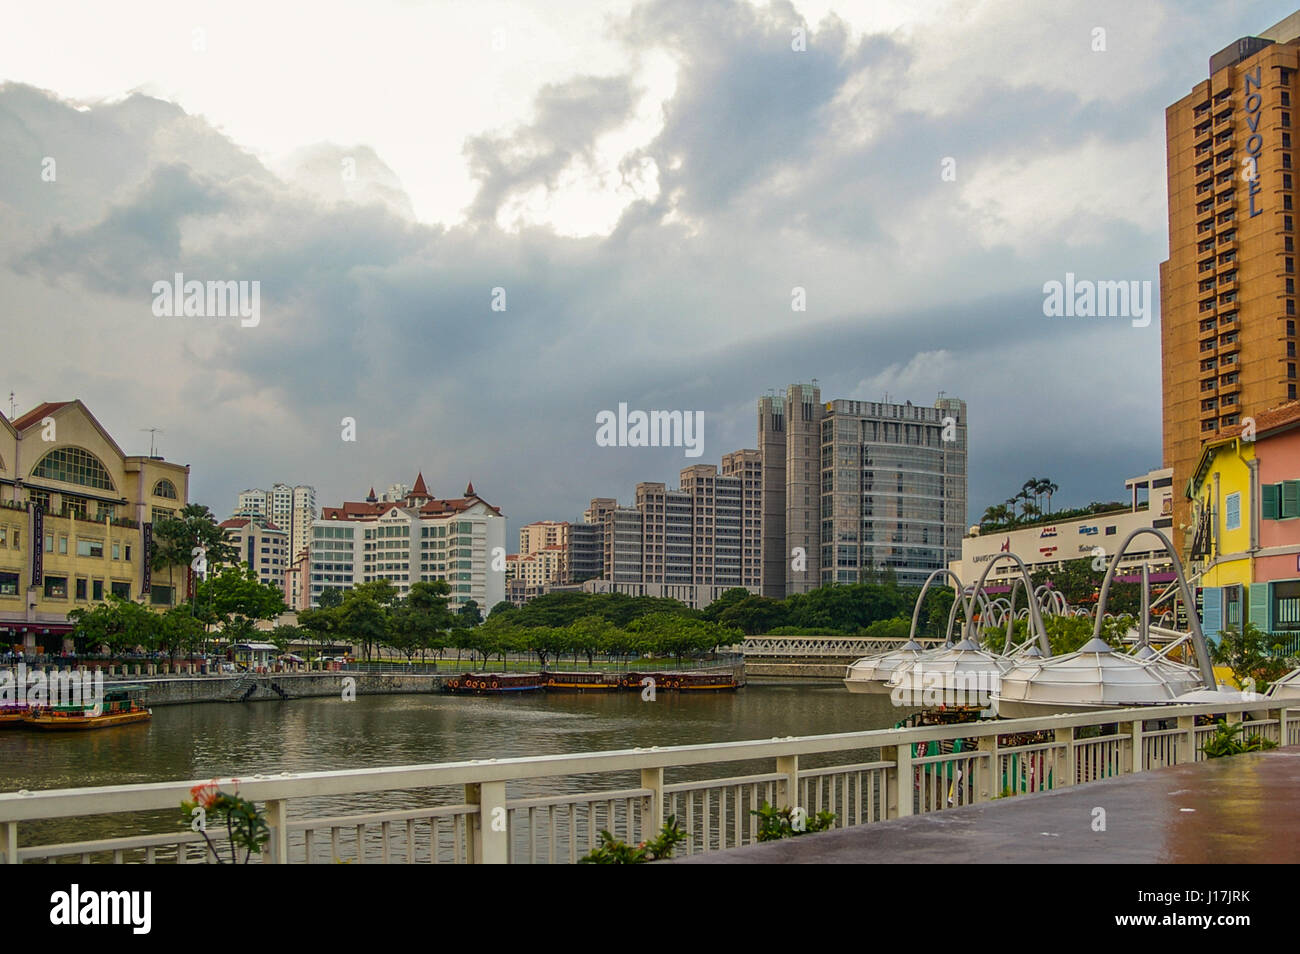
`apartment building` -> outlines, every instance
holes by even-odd
[[[289,562],[289,533],[262,517],[234,517],[221,523],[220,527],[225,531],[227,540],[237,549],[237,559],[252,569],[260,582],[278,588],[285,596],[286,606],[292,606],[290,599],[291,595],[286,585]]]
[[[347,589],[379,578],[391,580],[400,594],[405,596],[414,582],[444,580],[451,586],[450,605],[455,610],[473,599],[484,613],[505,598],[505,519],[499,510],[478,496],[470,483],[461,498],[443,499],[432,497],[420,473],[412,489],[400,500],[380,500],[372,489],[364,501],[347,501],[339,507],[324,507],[313,529],[310,548],[311,606],[318,606],[321,593],[328,587]]]

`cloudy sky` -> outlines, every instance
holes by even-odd
[[[593,495],[630,500],[637,480],[675,481],[680,467],[755,444],[757,396],[816,377],[824,397],[932,403],[940,390],[969,401],[972,517],[1035,475],[1055,478],[1063,507],[1122,495],[1122,478],[1160,464],[1159,330],[1120,319],[1045,319],[1042,285],[1071,271],[1081,278],[1153,282],[1166,252],[1164,109],[1205,77],[1209,54],[1294,12],[1290,2],[960,0],[544,2],[195,3],[131,0],[127,5],[28,3],[8,9],[0,44],[0,298],[3,408],[81,397],[129,453],[146,453],[152,426],[164,456],[193,465],[191,495],[226,516],[240,488],[310,482],[324,505],[424,473],[434,494],[458,497],[468,479],[517,526],[535,519],[574,519]],[[595,414],[618,406],[704,411],[704,457],[687,460],[680,449],[596,447]],[[179,271],[188,279],[260,281],[260,321],[154,316],[152,284]],[[343,417],[356,418],[356,443],[341,440]],[[794,287],[806,289],[807,311],[791,310]]]

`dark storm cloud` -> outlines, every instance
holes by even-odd
[[[595,141],[633,116],[640,95],[631,76],[578,77],[541,88],[528,123],[468,139],[463,154],[479,185],[465,228],[412,223],[398,182],[366,147],[313,146],[296,165],[332,188],[313,196],[291,188],[198,118],[143,96],[82,111],[29,87],[0,90],[0,170],[0,210],[22,222],[11,267],[84,291],[89,310],[148,309],[142,287],[179,269],[191,277],[261,280],[263,323],[247,332],[106,318],[110,330],[144,327],[181,344],[184,367],[152,366],[130,386],[157,406],[194,469],[195,494],[222,512],[239,489],[281,479],[315,483],[324,504],[424,472],[435,494],[459,495],[466,480],[518,522],[575,517],[591,495],[630,499],[636,480],[673,481],[686,460],[679,450],[597,448],[594,415],[623,401],[634,407],[705,411],[705,463],[755,441],[755,398],[767,389],[818,376],[826,399],[852,397],[863,382],[922,404],[942,388],[972,404],[971,512],[976,515],[1032,475],[1052,474],[1063,487],[1060,504],[1112,497],[1124,475],[1158,463],[1158,329],[1044,320],[1040,285],[1047,278],[1132,265],[1150,279],[1164,253],[1164,222],[1136,227],[1111,206],[1080,211],[1111,240],[1081,248],[1065,233],[1023,252],[983,245],[956,185],[939,180],[939,158],[954,155],[964,176],[984,162],[1055,154],[1091,135],[1118,149],[1161,127],[1166,91],[1145,92],[1114,110],[1046,86],[986,86],[961,111],[933,114],[892,102],[907,80],[910,52],[893,38],[853,38],[834,18],[810,27],[786,3],[759,10],[723,0],[664,2],[643,5],[618,29],[631,49],[667,48],[679,69],[661,133],[623,161],[655,160],[660,197],[630,206],[612,237],[563,238],[542,227],[504,234],[493,223],[502,205],[540,186],[551,190],[575,160],[590,160]],[[102,150],[105,162],[44,192],[31,167],[52,143],[78,167]],[[346,203],[332,173],[349,154],[374,171],[378,189]],[[41,314],[85,366],[95,365],[92,344],[77,344],[78,316]],[[39,395],[113,404],[121,384],[108,375],[89,393]],[[906,300],[881,303],[877,283],[902,278]],[[791,284],[809,287],[810,312],[790,312]],[[913,260],[897,245],[931,214]],[[358,418],[359,444],[339,442],[342,416]],[[794,26],[810,29],[807,53],[789,49]],[[490,310],[494,287],[506,289],[507,311]]]

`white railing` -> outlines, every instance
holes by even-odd
[[[0,794],[0,858],[5,862],[197,863],[214,861],[202,833],[189,830],[179,809],[193,787],[211,782],[262,805],[272,836],[255,863],[573,863],[596,847],[603,829],[632,845],[655,836],[670,815],[687,834],[679,855],[750,845],[760,834],[755,810],[764,804],[800,807],[808,818],[829,810],[841,828],[1197,761],[1214,725],[1198,725],[1198,718],[1224,714],[1230,723],[1249,719],[1247,735],[1300,744],[1300,710],[1271,709],[1265,701],[1170,706],[805,737],[466,762]],[[123,836],[64,843],[23,844],[55,819],[76,819],[98,833],[117,828]],[[362,813],[322,814],[321,803],[378,793],[399,799],[408,807]],[[208,832],[219,851],[229,857],[224,832]],[[172,814],[177,829],[169,833],[157,813]],[[725,771],[706,778],[681,777],[707,773],[712,766]]]
[[[906,643],[908,637],[905,633],[902,637],[864,637],[831,635],[813,636],[747,637],[743,644],[744,658],[749,659],[807,657],[814,658],[858,658],[875,653],[895,649]],[[942,646],[943,640],[932,637],[918,637],[917,642],[928,648]]]

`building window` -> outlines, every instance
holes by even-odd
[[[97,458],[80,448],[68,447],[54,450],[44,456],[32,470],[32,476],[45,478],[103,490],[114,490],[113,484],[107,470]]]
[[[1240,529],[1241,525],[1241,502],[1240,493],[1231,493],[1225,499],[1225,530],[1232,530]]]
[[[86,600],[88,591],[87,580],[83,578],[76,579],[75,587],[76,599],[82,601]]]
[[[44,595],[47,598],[60,599],[67,599],[67,577],[60,577],[46,576],[44,579]]]
[[[66,555],[68,552],[68,537],[64,535],[59,535],[59,547],[58,551],[60,555]]]
[[[128,599],[130,599],[130,584],[126,582],[113,581],[110,585],[112,595]]]
[[[155,484],[153,490],[153,496],[174,500],[178,500],[179,498],[177,490],[174,484],[168,479],[160,479]]]
[[[19,585],[19,574],[12,572],[0,572],[0,597],[7,596],[17,596]]]
[[[104,546],[103,541],[86,540],[78,538],[77,543],[77,556],[102,559]]]
[[[1223,587],[1223,606],[1224,626],[1240,627],[1242,621],[1241,617],[1242,601],[1242,588],[1240,584]]]
[[[1271,621],[1270,631],[1285,630],[1300,630],[1300,580],[1289,580],[1287,581],[1275,581],[1267,585],[1271,588]],[[1260,629],[1265,628],[1257,622]]]
[[[103,580],[94,580],[92,583],[92,599],[95,601],[103,601]]]

